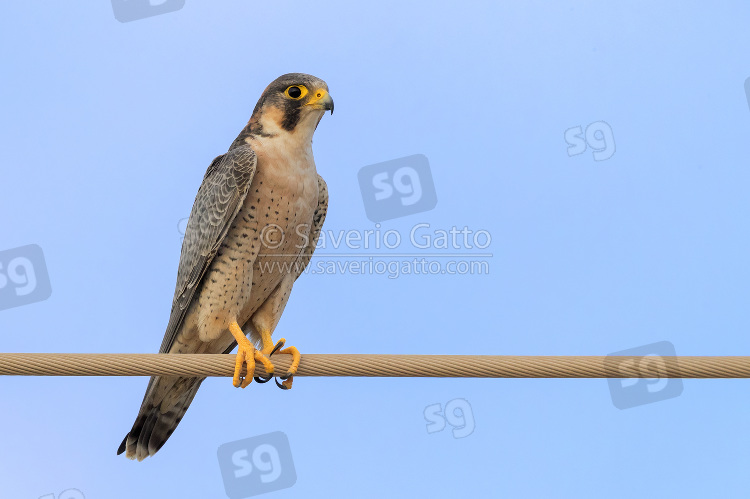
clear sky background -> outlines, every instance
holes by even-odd
[[[671,341],[679,355],[745,355],[750,353],[749,110],[743,84],[750,75],[750,6],[745,1],[716,4],[560,2],[257,2],[188,0],[182,10],[127,23],[117,22],[109,2],[29,2],[4,3],[0,17],[2,88],[0,95],[0,251],[37,243],[44,251],[52,289],[48,300],[0,311],[0,352],[156,352],[167,324],[181,243],[178,222],[188,214],[206,167],[237,137],[266,84],[285,72],[307,72],[328,81],[337,112],[324,117],[314,138],[315,161],[331,192],[326,231],[365,231],[376,227],[366,216],[356,173],[364,166],[416,154],[427,156],[438,196],[435,209],[381,223],[407,236],[416,223],[489,231],[489,275],[303,275],[276,331],[305,353],[603,355],[661,341]],[[237,391],[225,377],[206,380],[177,431],[156,456],[138,464],[114,453],[137,414],[146,378],[18,378],[0,378],[3,453],[0,457],[1,498],[36,498],[75,487],[89,499],[146,497],[225,498],[216,450],[223,444],[281,430],[288,436],[297,476],[296,484],[266,497],[455,497],[481,493],[493,497],[746,497],[750,488],[750,383],[746,380],[685,380],[681,396],[624,410],[614,407],[606,380],[298,378],[289,393],[268,384]],[[591,149],[570,157],[564,131],[600,121],[610,126],[616,151],[608,160],[595,161]],[[425,407],[465,398],[476,428],[469,436],[454,438],[450,428],[428,434]]]

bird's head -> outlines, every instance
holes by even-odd
[[[329,110],[333,113],[334,103],[329,93],[327,84],[322,80],[311,75],[300,73],[289,73],[281,76],[268,85],[264,91],[254,109],[250,122],[250,126],[254,134],[262,136],[275,135],[287,133],[296,135],[303,140],[312,139],[312,135],[325,112]]]

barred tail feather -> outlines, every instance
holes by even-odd
[[[178,425],[187,410],[204,378],[166,377],[152,377],[150,381],[138,415],[132,428],[123,440],[117,451],[118,455],[125,452],[127,458],[141,461],[147,457],[155,454],[164,444]]]

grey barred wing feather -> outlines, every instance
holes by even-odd
[[[207,171],[197,194],[187,225],[181,252],[176,286],[170,318],[159,353],[168,353],[184,319],[187,309],[207,270],[244,202],[256,170],[256,155],[250,146],[244,145],[232,149],[225,154],[214,159]]]
[[[328,194],[327,185],[322,177],[318,174],[318,204],[314,213],[312,226],[308,238],[308,243],[298,258],[295,268],[295,280],[300,276],[309,263],[315,250],[324,221],[327,213],[328,205]]]

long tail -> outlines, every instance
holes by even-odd
[[[139,413],[132,428],[123,440],[117,451],[118,455],[126,452],[126,458],[141,461],[147,457],[155,454],[164,444],[178,425],[187,410],[204,378],[170,377],[152,377],[147,388]]]

